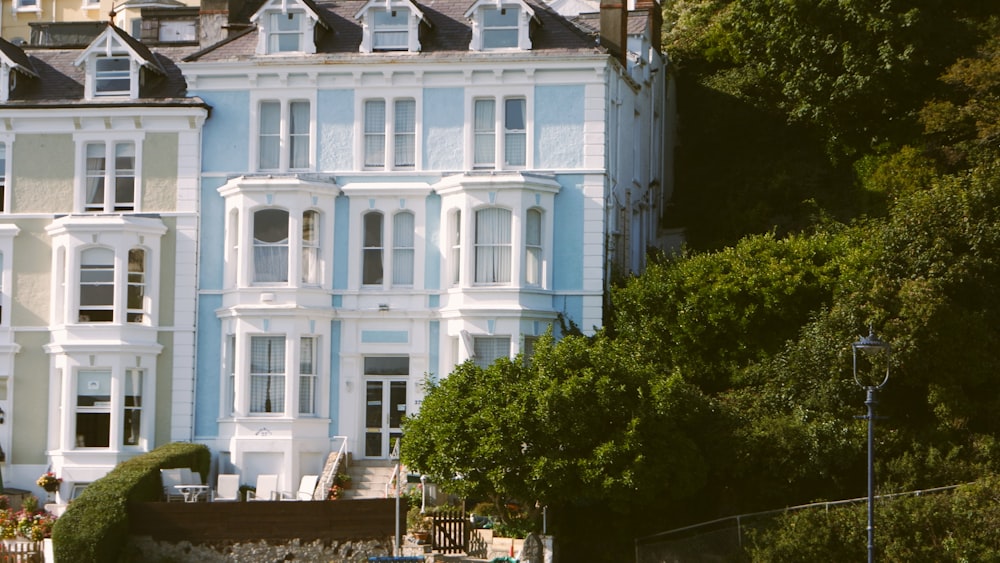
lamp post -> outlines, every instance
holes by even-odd
[[[889,376],[889,357],[891,353],[891,345],[878,339],[871,328],[869,335],[852,344],[853,368],[854,377],[857,384],[866,390],[866,399],[867,415],[858,418],[866,419],[868,423],[867,445],[868,461],[867,490],[867,542],[868,562],[873,563],[875,550],[874,527],[874,431],[875,409],[877,404],[876,393],[887,383]],[[858,360],[860,351],[863,357],[869,357],[869,364],[866,373],[859,374]],[[879,356],[884,356],[885,366],[885,372],[883,376],[876,364]]]

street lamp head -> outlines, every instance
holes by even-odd
[[[870,388],[879,389],[887,383],[889,376],[889,359],[891,352],[890,344],[879,339],[870,326],[869,335],[861,338],[856,342],[852,343],[854,378],[858,385],[864,388]],[[865,377],[864,374],[859,375],[858,356],[859,350],[863,357],[868,357],[869,369],[864,371],[880,374],[877,363],[885,362],[885,374],[872,377]]]

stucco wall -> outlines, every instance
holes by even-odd
[[[18,134],[12,148],[12,191],[11,213],[69,213],[73,210],[75,153],[75,145],[71,135],[41,134]]]
[[[212,117],[205,122],[203,130],[203,153],[202,170],[206,172],[243,172],[249,169],[249,93],[245,91],[222,91],[200,92],[196,91],[189,94],[193,96],[199,96],[212,107]]]
[[[430,170],[459,170],[463,169],[464,137],[464,91],[459,88],[424,89],[423,100],[423,136],[424,168]]]
[[[349,90],[325,90],[317,93],[317,115],[318,171],[353,170],[354,114],[354,92]]]
[[[49,325],[50,310],[52,250],[50,236],[43,230],[51,221],[43,219],[21,219],[17,223],[22,231],[14,238],[12,295],[11,325],[17,327],[36,327]],[[20,363],[22,353],[16,360]]]
[[[159,263],[158,267],[160,275],[160,290],[158,326],[169,327],[175,324],[174,314],[175,290],[175,281],[177,277],[177,266],[175,258],[177,250],[177,218],[169,217],[160,217],[168,229],[161,240]]]
[[[14,464],[47,464],[46,450],[47,430],[49,419],[48,403],[49,393],[49,357],[43,350],[43,346],[49,342],[48,332],[17,332],[15,338],[16,342],[22,347],[17,357],[13,385],[8,391],[9,396],[17,398],[11,408],[12,427],[17,429],[12,435],[12,451],[7,461]]]
[[[148,133],[143,143],[142,166],[142,208],[143,212],[170,211],[176,209],[178,165],[178,135],[174,133]]]
[[[584,85],[564,85],[562,86],[538,86],[535,90],[534,125],[535,149],[535,164],[537,168],[552,169],[580,168],[583,164],[584,126]]]
[[[163,350],[157,358],[157,371],[155,388],[156,398],[155,404],[156,406],[154,426],[155,430],[154,443],[150,445],[150,449],[163,445],[170,442],[171,426],[172,383],[173,361],[174,357],[172,353],[174,336],[172,332],[162,331],[158,334],[158,342],[163,346]]]

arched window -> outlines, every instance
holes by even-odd
[[[526,214],[525,224],[526,228],[525,237],[525,284],[535,286],[541,285],[542,267],[542,214],[540,210],[534,209],[529,209]]]
[[[289,212],[279,209],[264,209],[254,212],[253,236],[254,254],[254,282],[263,283],[288,282],[289,246]]]
[[[462,229],[461,220],[461,210],[456,210],[452,215],[450,234],[450,263],[451,283],[456,286],[460,281],[461,263],[461,233]]]
[[[393,215],[393,227],[392,270],[394,286],[412,286],[414,279],[414,213],[404,211]]]
[[[363,248],[362,285],[379,285],[383,283],[383,215],[379,212],[369,212],[363,216]]]

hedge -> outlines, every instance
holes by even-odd
[[[185,443],[170,443],[142,455],[120,463],[104,477],[88,485],[79,498],[70,503],[65,513],[57,519],[52,534],[54,554],[57,561],[71,561],[77,563],[118,563],[119,554],[127,539],[129,525],[126,507],[128,503],[156,501],[162,498],[162,486],[159,472],[160,468],[176,468],[187,467],[199,472],[203,479],[208,475],[211,451],[204,445]]]

